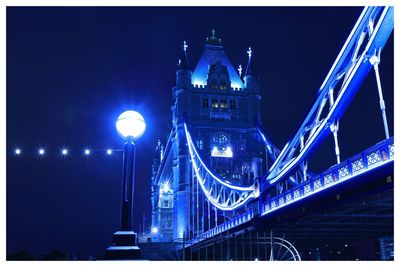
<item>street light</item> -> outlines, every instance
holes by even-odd
[[[65,156],[68,154],[68,150],[64,148],[63,150],[62,148],[62,155]]]
[[[122,113],[118,118],[116,124],[116,128],[121,136],[125,139],[123,159],[123,176],[121,218],[121,223],[120,230],[114,233],[113,238],[113,245],[106,250],[107,257],[111,259],[127,259],[140,258],[140,250],[137,243],[136,233],[133,232],[132,227],[132,215],[133,201],[134,185],[135,163],[135,141],[142,136],[146,128],[146,124],[142,115],[135,111],[130,110]]]

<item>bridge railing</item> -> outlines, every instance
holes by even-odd
[[[228,221],[217,226],[199,235],[192,239],[190,243],[194,244],[200,242],[204,240],[225,232],[231,229],[247,222],[253,219],[254,218],[254,214],[253,210],[249,210],[244,213],[239,215],[234,216],[233,218]]]
[[[347,160],[330,168],[326,171],[309,179],[294,187],[272,198],[261,204],[261,214],[264,215],[274,211],[322,190],[352,178],[393,160],[394,154],[394,140],[392,136],[391,138],[385,140]]]

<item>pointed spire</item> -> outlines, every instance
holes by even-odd
[[[188,46],[186,42],[187,41],[183,41],[183,44],[181,45],[182,49],[181,55],[179,60],[178,61],[178,69],[188,69],[189,67],[187,55],[187,50]]]
[[[245,76],[255,74],[254,66],[252,58],[253,51],[252,50],[250,46],[247,52],[249,58],[246,70]]]

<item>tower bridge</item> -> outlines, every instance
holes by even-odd
[[[234,68],[224,51],[222,42],[213,29],[211,37],[207,38],[203,53],[193,71],[189,65],[188,46],[184,41],[176,73],[176,85],[173,89],[172,128],[165,147],[159,142],[156,149],[157,155],[153,162],[152,189],[152,229],[156,229],[151,241],[176,244],[175,254],[184,259],[231,259],[238,260],[261,259],[266,260],[283,259],[298,260],[302,259],[334,258],[324,245],[333,247],[347,239],[351,242],[364,238],[378,239],[387,236],[393,236],[393,180],[394,142],[389,133],[379,72],[380,54],[393,29],[393,7],[365,7],[318,91],[317,96],[294,134],[282,149],[277,148],[268,137],[261,122],[261,99],[259,78],[254,67],[255,52],[249,47],[246,70]],[[339,121],[371,69],[376,78],[385,139],[347,159],[341,157],[338,139]],[[320,173],[314,173],[307,162],[330,133],[334,139],[335,164]],[[319,247],[306,249],[306,240],[314,240]]]

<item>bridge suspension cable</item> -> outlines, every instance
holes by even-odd
[[[234,185],[220,177],[214,173],[209,169],[201,158],[191,137],[186,124],[184,124],[185,133],[192,165],[198,183],[209,202],[220,210],[233,210],[242,206],[249,200],[257,196],[257,194],[254,189],[254,185],[245,187]]]

